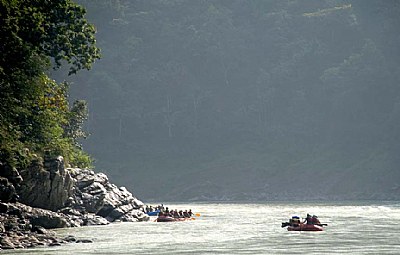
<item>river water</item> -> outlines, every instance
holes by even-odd
[[[0,252],[4,254],[177,254],[400,254],[400,202],[334,202],[330,203],[282,202],[269,202],[267,203],[219,203],[167,204],[172,209],[191,209],[201,215],[192,221],[163,223],[151,222],[129,223],[118,223],[105,226],[99,226],[63,229],[55,231],[61,236],[72,235],[81,238],[91,238],[93,243],[68,244],[57,247],[44,247],[32,249]],[[308,213],[318,215],[321,222],[329,225],[321,232],[290,232],[281,227],[281,223],[286,221],[293,215],[304,216]]]

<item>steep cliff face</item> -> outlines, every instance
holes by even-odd
[[[24,181],[17,187],[17,191],[20,198],[20,202],[30,206],[42,208],[55,211],[63,207],[65,203],[71,194],[74,183],[69,173],[64,168],[64,159],[60,156],[56,158],[45,158],[44,162],[39,158],[35,159],[29,168],[21,171],[20,173]]]

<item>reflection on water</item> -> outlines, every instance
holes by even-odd
[[[56,230],[61,235],[74,235],[80,238],[91,238],[95,242],[90,244],[69,244],[58,247],[47,247],[27,250],[7,251],[2,251],[3,254],[190,254],[345,254],[399,254],[400,246],[400,203],[310,203],[273,203],[214,203],[190,204],[168,204],[169,208],[186,209],[192,208],[194,212],[201,213],[200,217],[193,221],[165,223],[149,222],[137,223],[124,223],[102,226],[75,228]],[[322,223],[329,224],[323,232],[290,232],[281,227],[281,223],[293,215],[304,216],[309,213],[318,215]]]

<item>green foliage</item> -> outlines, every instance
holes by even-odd
[[[84,138],[86,138],[88,134],[83,130],[83,125],[85,121],[88,117],[88,109],[86,101],[82,100],[78,100],[74,102],[72,107],[68,115],[69,121],[68,119],[68,123],[64,126],[64,135],[72,139],[74,143],[77,147],[81,147],[81,144],[79,143],[79,139]]]
[[[94,62],[99,56],[99,49],[95,46],[94,27],[86,21],[84,8],[69,0],[41,1],[0,0],[0,7],[0,109],[0,161],[9,163],[14,166],[25,167],[32,153],[43,155],[45,150],[55,154],[62,154],[69,164],[90,165],[90,159],[77,145],[77,140],[80,136],[64,130],[65,127],[72,127],[78,130],[84,119],[74,105],[70,111],[68,101],[68,88],[66,84],[56,82],[48,77],[46,73],[54,62],[53,68],[58,68],[65,63],[70,64],[69,74],[75,73],[81,69],[89,69]]]
[[[4,70],[11,69],[13,65],[17,66],[25,64],[25,60],[34,55],[41,57],[52,57],[55,63],[55,68],[59,68],[64,60],[71,65],[69,73],[75,73],[81,69],[89,69],[96,58],[99,58],[99,50],[95,45],[96,41],[94,35],[95,31],[94,26],[88,23],[84,17],[85,13],[85,9],[69,0],[41,1],[11,1],[1,0],[1,7],[2,10],[1,17],[3,24],[1,37],[8,41],[3,42],[6,48],[4,51],[5,55],[2,62],[7,59],[7,66]],[[10,54],[17,58],[10,59]]]

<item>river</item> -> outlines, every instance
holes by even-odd
[[[192,221],[165,223],[150,222],[130,223],[119,223],[101,226],[61,229],[55,230],[60,236],[73,235],[80,238],[93,239],[93,243],[68,244],[56,247],[44,247],[32,249],[8,251],[1,251],[2,254],[150,254],[400,254],[400,202],[333,202],[329,203],[285,202],[267,202],[263,203],[216,203],[168,204],[169,208],[190,209],[201,215]],[[318,215],[321,222],[329,225],[321,232],[290,232],[281,227],[281,223],[286,221],[293,215],[304,216],[308,213]]]

